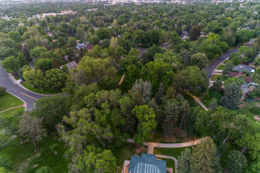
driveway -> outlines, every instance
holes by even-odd
[[[206,71],[207,71],[209,75],[208,74],[209,78],[213,73],[214,71],[218,66],[220,64],[226,59],[233,53],[236,53],[237,51],[237,49],[233,49],[231,50],[230,50],[224,53],[213,61],[207,66]],[[256,39],[251,39],[249,43],[245,46],[250,46],[254,41]]]
[[[1,65],[0,68],[0,86],[2,86],[6,87],[8,92],[22,99],[27,105],[27,110],[32,110],[34,101],[40,98],[45,97],[45,96],[38,95],[25,90],[18,85],[13,82],[9,79],[8,75],[2,67]]]

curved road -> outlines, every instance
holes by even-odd
[[[206,71],[207,71],[209,75],[208,74],[209,78],[211,78],[209,77],[213,74],[214,70],[218,67],[218,65],[226,59],[233,53],[237,52],[237,49],[233,49],[231,50],[230,50],[224,53],[220,56],[214,60],[207,66]],[[256,39],[251,39],[249,43],[247,44],[246,45],[246,46],[250,46],[254,41]]]
[[[44,96],[38,95],[23,89],[19,85],[15,83],[10,79],[9,79],[8,75],[2,67],[1,65],[0,67],[0,86],[2,86],[6,87],[8,92],[22,99],[27,105],[27,110],[31,110],[33,107],[33,102],[38,99],[44,97],[46,96]]]

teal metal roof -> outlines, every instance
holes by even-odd
[[[131,156],[130,164],[129,167],[128,172],[133,173],[166,173],[166,161],[160,160],[156,160],[156,155],[149,154],[143,153],[142,156]]]

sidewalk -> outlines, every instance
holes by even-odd
[[[195,96],[187,92],[187,94],[188,94],[194,98],[195,100],[196,101],[200,104],[205,111],[208,111],[208,108],[199,100],[201,99],[199,99]]]

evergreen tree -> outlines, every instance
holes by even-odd
[[[222,81],[220,80],[216,80],[213,84],[212,88],[215,89],[220,90],[222,87]]]
[[[181,106],[180,109],[180,115],[182,116],[181,121],[179,132],[180,135],[181,130],[183,125],[185,126],[187,125],[188,117],[190,113],[190,106],[188,102],[189,101],[184,101]]]
[[[237,108],[239,99],[240,91],[240,90],[237,85],[233,83],[234,84],[231,84],[225,88],[225,93],[221,100],[223,106],[227,108],[232,110]]]
[[[208,109],[211,109],[215,111],[216,111],[217,103],[217,99],[213,98],[208,107],[210,108]]]
[[[178,156],[178,163],[177,172],[180,173],[190,173],[191,171],[190,164],[190,160],[192,156],[191,150],[188,148],[186,148],[181,154],[181,156]]]
[[[179,111],[177,106],[174,102],[174,101],[170,100],[172,101],[167,101],[166,105],[164,106],[164,110],[163,112],[165,116],[164,120],[162,125],[164,133],[165,136],[169,136],[169,137],[173,135],[174,133],[174,128],[179,116]]]
[[[157,93],[155,97],[155,101],[157,105],[160,105],[162,101],[163,96],[164,98],[165,87],[164,89],[164,84],[162,83],[158,84],[160,85]]]
[[[85,55],[85,53],[83,49],[81,48],[79,51],[79,55],[78,55],[80,59]]]
[[[141,79],[138,80],[137,79],[132,87],[131,92],[134,93],[135,93],[137,89],[141,94],[145,103],[148,103],[150,100],[150,98],[152,94],[152,85],[150,81],[144,81]]]
[[[18,65],[20,68],[24,66],[24,65],[28,65],[29,63],[26,58],[24,54],[20,53],[18,53],[18,57],[16,58],[18,62]]]
[[[166,91],[165,98],[166,100],[170,100],[175,98],[175,93],[176,93],[173,87],[171,86],[169,87],[168,87]]]
[[[213,154],[212,161],[212,165],[213,173],[222,173],[222,168],[219,161],[219,157],[218,157],[214,155]]]
[[[29,62],[33,60],[30,58],[30,53],[26,45],[25,45],[22,50],[22,52],[26,58],[28,62],[29,60]]]
[[[194,146],[192,151],[193,151],[191,159],[191,165],[190,167],[192,168],[191,173],[213,173],[212,164],[212,158],[216,152],[216,147],[212,139],[208,137],[206,137],[202,139],[200,144],[197,144],[195,147]]]
[[[157,123],[159,120],[159,118],[160,114],[159,116],[160,110],[160,109],[158,105],[156,104],[155,99],[153,99],[149,101],[148,104],[149,108],[153,109],[153,110],[156,115]]]
[[[59,65],[57,60],[54,58],[52,58],[52,68],[56,68],[59,69],[60,67],[60,65]]]
[[[198,36],[198,30],[197,26],[193,25],[195,26],[192,26],[192,27],[189,34],[190,36],[190,40],[193,41],[197,40]]]
[[[182,88],[184,88],[182,86],[183,80],[181,75],[180,74],[176,74],[178,75],[175,75],[172,82],[172,86],[175,90],[176,92],[182,94],[183,90]]]
[[[69,48],[68,56],[68,60],[71,61],[75,60],[76,56],[74,50],[71,48]]]

